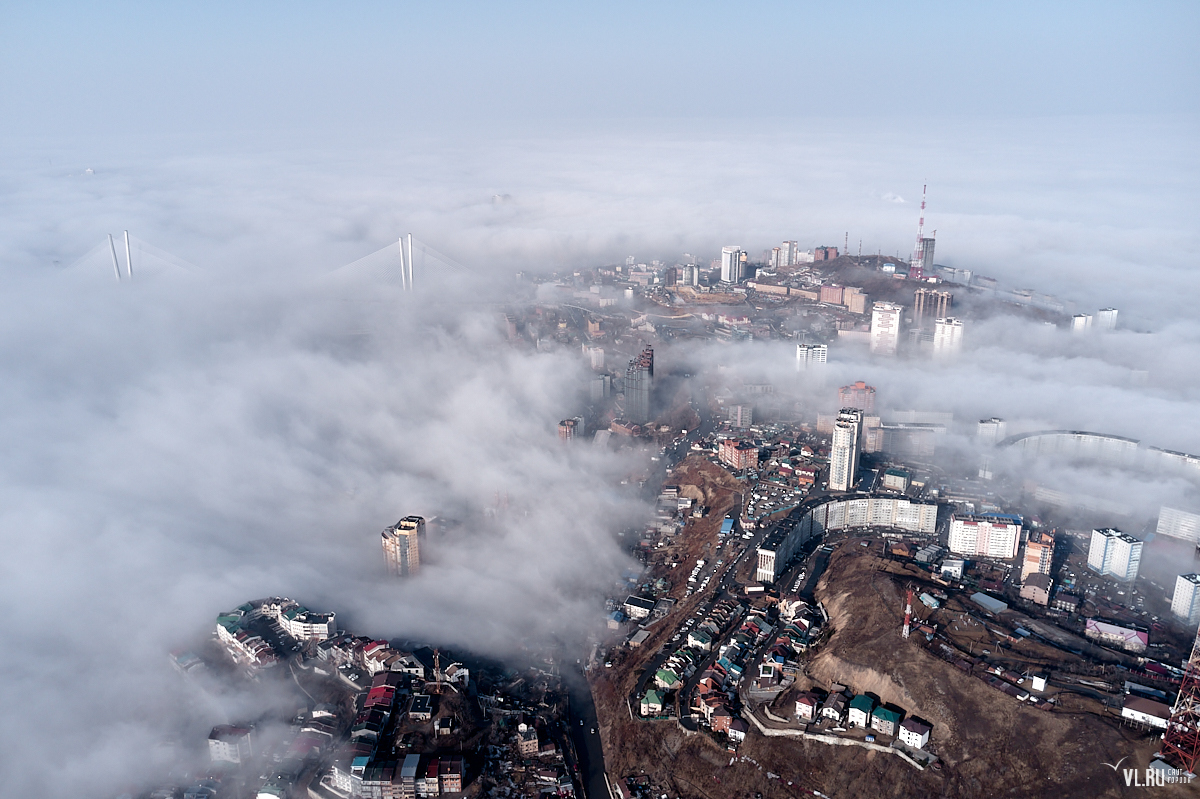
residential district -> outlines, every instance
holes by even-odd
[[[295,683],[304,700],[286,719],[231,719],[210,732],[211,766],[188,784],[163,788],[156,796],[422,797],[439,795],[636,797],[862,795],[884,783],[895,796],[1104,795],[1124,785],[1183,786],[1200,760],[1199,506],[1187,498],[1149,518],[1112,496],[1088,496],[1054,478],[1068,466],[1200,481],[1200,458],[1102,431],[1010,429],[1004,418],[956,419],[952,408],[903,408],[866,380],[827,386],[826,372],[842,358],[951,361],[969,357],[973,321],[1002,313],[1026,318],[1056,337],[1102,336],[1118,329],[1116,309],[1079,314],[1064,301],[933,262],[934,238],[920,237],[912,259],[847,254],[833,245],[802,251],[790,240],[756,258],[733,246],[711,261],[626,263],[548,276],[528,276],[499,322],[510,347],[580,355],[579,413],[556,424],[560,446],[626,451],[636,465],[621,481],[631,498],[652,508],[644,526],[615,532],[634,565],[611,587],[587,652],[534,652],[521,668],[339,630],[335,615],[278,596],[249,602],[217,616],[212,648],[172,656],[182,674]],[[381,564],[398,579],[418,579],[427,520],[408,515],[383,531]],[[786,368],[741,362],[736,347],[698,358],[693,342],[769,341],[789,347]]]

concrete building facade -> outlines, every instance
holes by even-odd
[[[796,348],[796,371],[800,373],[819,370],[826,364],[828,355],[828,346],[823,344],[817,345],[798,344]]]
[[[1093,529],[1088,556],[1088,568],[1103,576],[1108,576],[1127,583],[1136,579],[1141,559],[1142,542],[1135,538],[1115,528]]]
[[[947,317],[952,305],[952,292],[926,288],[919,288],[914,293],[914,323],[919,327],[924,327],[929,324],[931,320]]]
[[[854,408],[843,408],[834,424],[830,457],[828,488],[834,491],[847,491],[856,483],[861,445],[863,414],[861,410]]]
[[[733,284],[740,282],[744,276],[744,254],[740,246],[727,246],[722,248],[721,261],[721,282]]]
[[[1172,599],[1171,608],[1172,614],[1190,626],[1200,622],[1200,574],[1193,573],[1177,576]]]
[[[971,557],[986,557],[1004,559],[1016,558],[1022,522],[1019,516],[1004,514],[954,514],[951,518],[948,542],[950,552]]]
[[[874,387],[868,385],[863,381],[858,381],[852,384],[839,388],[838,395],[839,408],[855,408],[868,413],[872,412],[875,407],[876,391]]]
[[[654,348],[646,347],[641,354],[629,361],[625,376],[625,419],[636,424],[645,424],[652,420],[651,404],[654,368]]]
[[[424,537],[426,525],[423,516],[406,516],[395,525],[384,530],[382,534],[382,544],[388,570],[391,574],[399,576],[415,576],[419,571],[420,562],[419,549],[419,539]]]
[[[899,343],[903,308],[899,305],[888,302],[875,302],[872,308],[870,331],[869,337],[870,345],[870,352],[877,355],[892,356],[896,355]]]
[[[1023,559],[1021,581],[1025,582],[1030,575],[1038,573],[1046,575],[1050,574],[1055,544],[1053,536],[1046,533],[1038,533],[1031,535],[1026,545]]]
[[[952,357],[961,352],[963,337],[963,322],[959,319],[954,317],[936,318],[933,339],[933,353],[935,357],[942,358]]]

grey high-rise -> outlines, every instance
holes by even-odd
[[[630,361],[625,375],[625,420],[638,424],[645,424],[651,421],[651,400],[654,364],[653,351],[652,347],[646,347],[641,354]]]

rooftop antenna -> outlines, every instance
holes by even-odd
[[[121,275],[114,242],[112,234],[108,234],[108,236],[114,269],[116,278],[119,283],[121,279]]]
[[[131,254],[130,239],[128,230],[124,230],[124,241],[127,263],[127,275],[131,280],[132,276],[132,267]]]

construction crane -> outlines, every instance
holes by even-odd
[[[1198,629],[1177,698],[1172,710],[1163,739],[1163,753],[1168,759],[1176,761],[1179,767],[1193,775],[1200,760],[1200,629]]]

